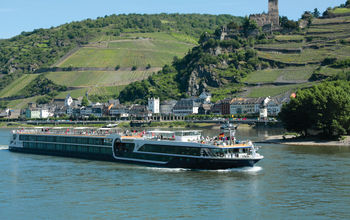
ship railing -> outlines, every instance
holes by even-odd
[[[252,145],[251,141],[238,141],[234,140],[234,141],[227,140],[223,140],[205,139],[201,139],[203,140],[195,141],[194,142],[202,144],[211,145],[222,147],[227,147],[231,146],[231,147],[236,145],[237,146],[243,146],[247,145],[251,146]]]
[[[50,129],[44,128],[42,129],[19,129],[15,131],[15,133],[20,134],[28,134],[49,135],[80,135],[78,136],[82,135],[101,136],[105,136],[109,135],[113,133],[117,133],[116,131],[112,130],[107,130],[87,129]]]
[[[202,157],[219,158],[231,159],[244,158],[253,158],[253,155],[245,153],[232,153],[216,154],[207,152],[207,155],[202,155]],[[257,154],[256,156],[261,156]]]

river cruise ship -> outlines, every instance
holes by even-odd
[[[211,138],[202,136],[200,131],[157,131],[123,132],[109,128],[99,129],[75,128],[66,128],[62,129],[54,128],[33,128],[14,130],[12,136],[9,147],[9,151],[28,153],[49,155],[82,158],[88,159],[132,163],[152,166],[174,168],[203,169],[225,169],[249,166],[255,166],[253,165],[264,157],[257,152],[257,149],[251,141],[237,141],[231,136],[224,136],[224,134]]]

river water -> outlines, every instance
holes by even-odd
[[[10,131],[3,128],[0,132],[0,219],[141,219],[297,219],[350,219],[350,147],[311,147],[276,145],[263,145],[259,152],[266,157],[253,168],[247,168],[216,171],[195,171],[179,169],[151,168],[107,162],[102,162],[68,158],[12,153],[7,150]],[[265,135],[279,133],[274,130],[239,129],[237,134],[239,138],[261,139]]]

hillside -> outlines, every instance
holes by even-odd
[[[71,84],[75,87],[86,87],[87,91],[96,91],[89,86],[100,86],[123,85],[136,80],[141,80],[157,71],[164,65],[171,62],[174,56],[182,57],[189,49],[193,47],[203,30],[212,30],[232,20],[240,22],[241,18],[225,15],[173,14],[141,15],[132,14],[128,15],[116,15],[106,16],[95,20],[89,19],[79,22],[73,22],[48,29],[38,29],[31,32],[25,32],[13,38],[0,41],[0,89],[0,93],[7,101],[14,96],[25,95],[25,90],[9,89],[9,85],[17,80],[22,80],[24,74],[40,73],[48,76],[53,82],[61,83],[63,75],[60,71],[55,79],[54,72],[59,71],[56,67],[62,67],[64,72],[70,72],[73,79],[75,74],[80,74],[81,69],[96,74],[104,74],[103,78],[111,74],[111,80],[105,79],[106,84],[99,84],[96,78],[95,84],[92,77],[87,85],[85,81],[80,85],[78,80]],[[8,103],[12,107],[17,107],[18,100]],[[34,78],[25,76],[26,80]],[[69,75],[68,78],[62,81],[69,81]],[[115,72],[116,77],[110,72]],[[98,91],[104,91],[103,87]],[[118,95],[110,93],[106,95]],[[121,78],[126,80],[121,82]]]
[[[149,97],[157,96],[164,100],[198,95],[204,90],[212,92],[214,101],[222,98],[239,96],[248,97],[275,96],[287,94],[302,88],[309,87],[328,79],[345,79],[349,76],[350,34],[350,16],[345,6],[326,10],[323,18],[315,18],[307,12],[300,24],[306,24],[301,30],[296,22],[290,21],[284,16],[281,20],[282,29],[273,33],[264,33],[252,21],[227,15],[163,14],[155,15],[114,15],[94,20],[89,19],[79,22],[74,22],[49,29],[41,29],[19,35],[13,38],[0,41],[0,84],[0,104],[18,108],[32,101],[48,102],[55,98],[63,98],[69,93],[75,98],[82,96],[88,91],[91,101],[104,101],[110,98],[118,98],[123,102],[137,102],[144,103]],[[38,79],[49,92],[33,88]]]
[[[237,25],[230,25],[235,28],[228,31],[225,36],[232,35],[220,40],[222,32],[219,28],[214,34],[203,36],[202,42],[182,59],[174,63],[171,71],[162,71],[146,80],[140,83],[136,83],[128,86],[121,93],[121,101],[142,101],[144,97],[155,95],[164,99],[198,95],[204,90],[210,91],[213,95],[214,101],[222,98],[238,96],[248,97],[277,96],[292,92],[298,89],[312,86],[326,79],[346,78],[350,70],[349,66],[350,46],[350,18],[347,13],[343,14],[339,13],[334,17],[312,18],[309,25],[303,29],[283,29],[272,34],[260,33],[256,35],[246,36],[247,28],[255,26],[247,21],[237,29]],[[175,86],[169,88],[170,83]]]

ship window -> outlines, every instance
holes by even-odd
[[[19,138],[19,140],[28,140],[28,136],[26,135],[20,135]]]
[[[56,140],[57,138],[57,142],[65,143],[63,142],[65,142],[64,137],[57,137]]]
[[[47,139],[48,142],[56,142],[56,136],[48,136]]]
[[[92,145],[96,144],[95,143],[95,139],[93,138],[88,138],[88,143]]]
[[[65,137],[65,143],[71,143],[72,138],[70,137]]]
[[[81,140],[81,144],[87,144],[88,142],[88,138],[82,138]]]
[[[188,147],[175,146],[157,145],[154,146],[150,145],[145,145],[141,147],[139,151],[151,152],[162,153],[173,154],[190,155],[199,156],[200,154],[200,148]]]
[[[101,152],[105,154],[112,154],[111,150],[113,149],[109,148],[102,148],[102,151]]]
[[[37,136],[37,141],[42,141],[42,142],[46,141],[46,137],[44,136]]]
[[[56,150],[62,151],[62,145],[58,144],[56,146]]]
[[[30,135],[28,139],[30,140],[28,141],[36,141],[36,136],[32,135],[31,136]]]
[[[71,149],[71,151],[77,151],[77,150],[76,146],[72,145],[70,145]]]
[[[104,139],[104,145],[106,145],[111,146],[112,144],[113,139],[109,138],[105,138],[107,139]]]
[[[47,144],[48,149],[51,150],[55,150],[55,148],[54,144]]]

